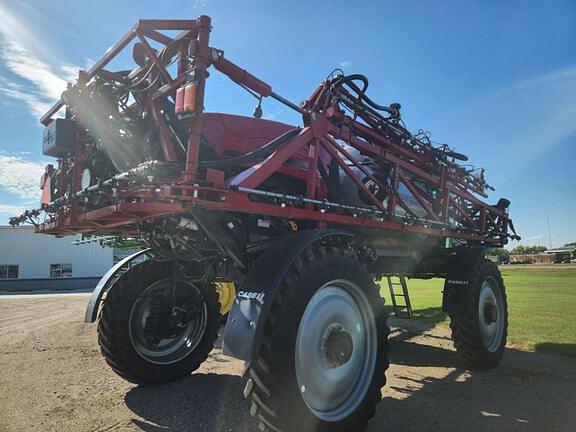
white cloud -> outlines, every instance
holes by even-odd
[[[44,115],[51,106],[51,104],[42,99],[43,98],[32,89],[26,89],[21,85],[14,82],[11,82],[5,78],[0,76],[0,93],[10,98],[18,100],[25,103],[28,107],[31,113],[36,117],[40,117]]]
[[[8,73],[0,77],[0,95],[23,102],[30,108],[32,114],[37,117],[42,115],[60,98],[61,94],[66,88],[67,81],[74,81],[77,77],[78,68],[65,62],[59,61],[56,55],[48,51],[44,39],[36,34],[33,28],[22,19],[10,11],[8,7],[0,4],[0,61]],[[53,67],[41,57],[53,59],[57,67]]]
[[[48,65],[34,56],[31,52],[15,41],[4,39],[2,45],[0,53],[0,57],[4,64],[11,72],[30,83],[48,99],[55,101],[59,99],[62,93],[66,88],[66,81],[55,74]]]
[[[23,206],[14,205],[6,204],[0,204],[0,214],[3,214],[9,216],[16,216],[21,214],[27,209]],[[0,223],[1,225],[1,220]]]
[[[454,137],[449,140],[463,146],[469,145],[477,151],[478,155],[494,167],[499,163],[506,162],[506,170],[491,171],[503,181],[508,181],[536,160],[576,133],[576,98],[576,67],[571,67],[523,80],[488,94],[464,106],[457,106],[445,112],[444,117],[448,129]],[[487,138],[482,146],[475,145],[479,136]],[[471,158],[476,159],[473,153]]]
[[[550,73],[535,77],[530,78],[522,81],[514,85],[507,89],[503,90],[504,92],[509,91],[512,89],[516,90],[520,90],[533,87],[544,85],[562,80],[576,78],[576,68],[571,68],[567,69],[554,71]]]
[[[344,60],[339,63],[340,67],[345,68],[346,68],[352,65],[353,63],[353,61],[349,60]]]
[[[528,236],[524,238],[521,239],[524,241],[531,241],[542,240],[544,237],[544,235],[534,235],[532,236]]]
[[[79,68],[77,66],[65,64],[60,67],[62,71],[62,77],[65,82],[68,83],[68,82],[73,83],[78,79]],[[63,89],[59,92],[61,93],[64,89]]]
[[[39,162],[35,162],[27,160],[20,156],[0,154],[0,188],[14,194],[22,199],[37,199],[40,195],[39,183],[41,175],[44,171],[44,164]]]
[[[61,78],[51,69],[49,65],[35,57],[32,53],[17,42],[4,39],[0,40],[0,60],[7,68],[11,72],[19,77],[20,83],[0,75],[0,94],[25,103],[34,117],[42,117],[55,102],[60,99],[61,93],[66,89],[67,81],[74,81],[78,73],[78,68],[67,64],[61,66],[61,74],[66,80]]]

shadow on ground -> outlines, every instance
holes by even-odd
[[[535,350],[538,352],[553,354],[560,354],[576,358],[576,344],[570,343],[540,343],[535,345]]]
[[[576,364],[571,358],[557,355],[547,355],[508,348],[502,362],[497,368],[486,371],[466,370],[453,350],[448,328],[444,332],[433,331],[434,325],[416,321],[410,322],[391,319],[390,324],[400,326],[393,333],[390,344],[390,359],[392,364],[384,397],[368,430],[372,432],[388,430],[409,431],[572,431],[576,430]],[[536,350],[558,353],[560,347],[541,347]],[[428,314],[442,320],[441,314],[430,310]],[[568,353],[574,347],[564,347]]]
[[[125,397],[125,403],[133,412],[145,420],[132,419],[133,423],[148,432],[167,431],[234,431],[238,430],[247,431],[257,430],[257,424],[247,415],[251,405],[242,397],[244,385],[241,377],[232,375],[204,374],[200,373],[174,383],[151,387],[143,386],[135,387],[128,391]]]
[[[439,324],[447,320],[447,314],[443,311],[441,307],[431,307],[429,308],[423,308],[414,310],[414,318],[419,321],[432,324]],[[388,311],[389,316],[394,317],[393,309],[390,305],[385,306],[387,313]]]
[[[576,365],[573,359],[508,349],[502,364],[496,369],[488,371],[469,371],[460,366],[447,333],[434,331],[433,325],[390,319],[393,330],[390,341],[390,358],[392,363],[383,400],[378,406],[375,417],[370,423],[369,431],[491,431],[576,431]],[[246,432],[258,430],[256,422],[247,414],[251,405],[242,397],[243,381],[238,375],[196,374],[189,378],[172,384],[153,387],[135,387],[126,394],[125,402],[130,409],[144,420],[132,420],[135,425],[148,432],[165,431]]]

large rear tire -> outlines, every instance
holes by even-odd
[[[482,259],[469,283],[465,306],[462,310],[450,315],[451,319],[452,338],[458,354],[467,366],[477,369],[487,369],[495,367],[500,361],[503,355],[506,345],[508,321],[505,287],[498,267],[490,261]]]
[[[218,297],[214,288],[210,285],[200,286],[179,282],[178,296],[175,309],[172,304],[172,278],[170,274],[171,265],[152,261],[147,261],[134,267],[116,281],[108,293],[100,312],[98,326],[98,340],[102,354],[109,365],[118,375],[130,382],[141,384],[152,384],[168,382],[188,376],[204,362],[212,349],[217,336],[220,318]]]
[[[385,383],[385,372],[388,367],[387,352],[388,329],[384,310],[373,278],[352,251],[333,248],[310,247],[294,263],[285,277],[275,298],[266,326],[258,360],[247,368],[248,381],[244,393],[252,402],[251,414],[259,418],[261,430],[289,432],[326,431],[358,432],[364,430],[375,413],[375,405],[381,400],[381,389]]]

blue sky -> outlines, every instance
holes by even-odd
[[[576,84],[576,4],[575,0],[521,1],[357,1],[276,1],[188,0],[184,1],[108,0],[59,1],[55,0],[0,0],[0,224],[11,214],[37,205],[39,177],[47,160],[41,156],[41,133],[38,117],[57,97],[79,68],[85,68],[102,55],[138,18],[193,18],[205,13],[213,18],[212,46],[224,49],[226,56],[272,84],[275,91],[298,103],[333,69],[340,66],[348,73],[363,73],[370,78],[369,96],[382,103],[401,102],[405,122],[411,130],[429,129],[436,141],[444,142],[469,155],[474,165],[486,167],[487,180],[497,188],[490,198],[494,203],[501,195],[512,201],[511,214],[525,244],[549,244],[546,220],[550,219],[553,247],[576,239]],[[209,81],[206,109],[250,115],[255,101],[216,73]],[[264,101],[265,117],[298,124],[299,118],[272,101]]]

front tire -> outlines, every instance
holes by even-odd
[[[504,353],[506,343],[508,322],[507,301],[504,284],[498,267],[490,261],[482,259],[470,281],[464,309],[450,315],[451,319],[452,338],[458,354],[467,366],[477,369],[487,369],[495,367],[500,361]]]
[[[387,353],[388,330],[385,313],[372,277],[352,251],[333,248],[311,247],[297,259],[285,277],[275,298],[266,326],[258,360],[249,366],[245,396],[252,401],[251,414],[259,418],[261,430],[289,432],[328,431],[358,432],[365,429],[370,418],[374,416],[376,403],[381,400],[381,389],[385,383],[385,372],[388,366]]]
[[[172,280],[169,264],[149,260],[134,267],[116,281],[108,292],[99,315],[98,330],[98,340],[102,354],[108,364],[116,373],[129,382],[140,384],[154,384],[168,382],[188,376],[204,362],[212,349],[217,336],[220,318],[218,297],[215,290],[211,285],[199,286],[184,283],[184,287],[179,287],[179,296],[175,307],[171,304]]]

